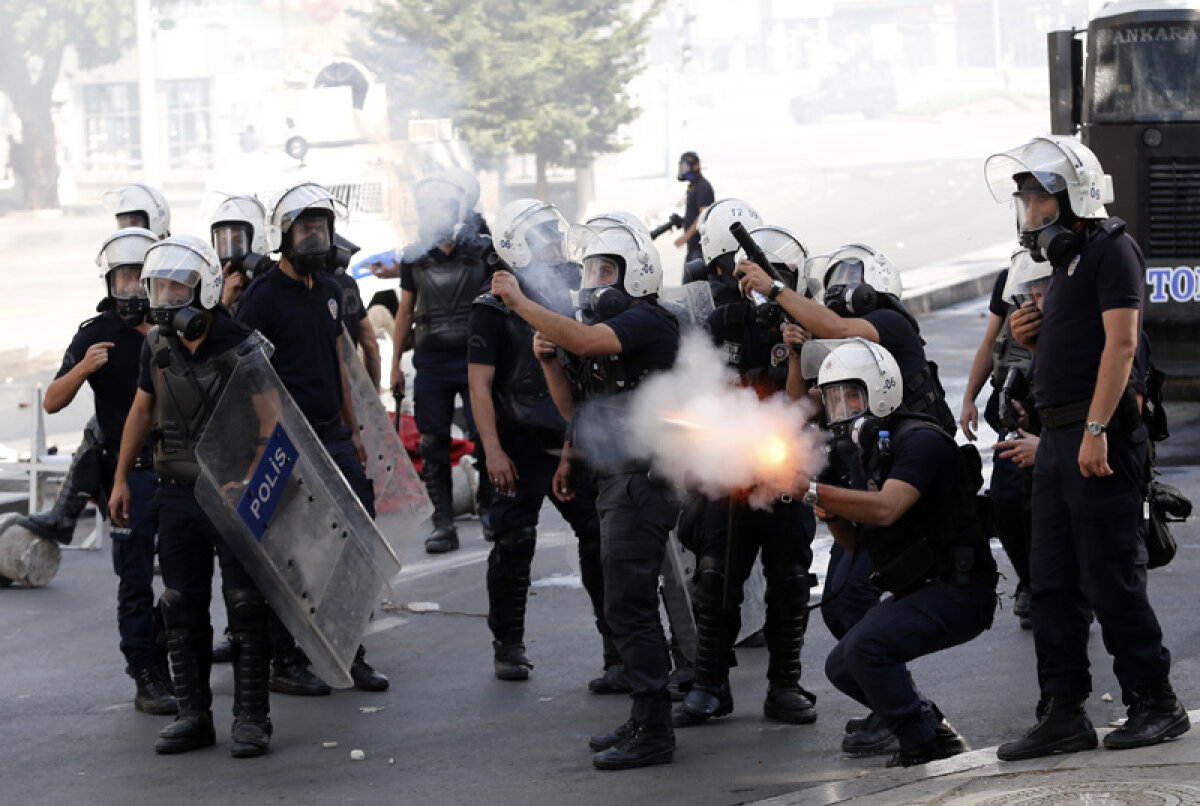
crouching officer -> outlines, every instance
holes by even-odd
[[[744,497],[735,496],[710,500],[704,510],[695,597],[697,648],[695,683],[674,715],[675,727],[689,727],[732,712],[733,702],[728,670],[741,621],[739,609],[745,584],[760,550],[767,583],[764,634],[769,656],[767,695],[762,708],[767,719],[796,724],[816,722],[815,696],[800,687],[800,657],[809,618],[809,578],[815,522],[812,511],[786,496],[764,511],[750,507]],[[781,334],[782,312],[772,300],[757,306],[745,297],[718,307],[708,318],[708,330],[742,380],[764,398],[782,391],[786,386],[790,351]],[[766,225],[749,231],[789,287],[795,289],[807,255],[802,244],[786,229]]]
[[[670,668],[669,652],[658,610],[658,577],[665,555],[668,536],[679,516],[679,506],[670,490],[650,477],[648,463],[631,458],[619,443],[627,422],[630,394],[648,373],[672,367],[679,345],[679,327],[674,317],[656,303],[662,280],[661,260],[655,247],[632,228],[620,226],[599,231],[582,228],[572,231],[584,268],[579,298],[581,322],[551,311],[524,296],[515,276],[502,270],[493,276],[492,291],[545,338],[581,359],[572,375],[588,404],[574,418],[572,384],[561,362],[552,354],[538,352],[550,391],[563,416],[571,419],[576,442],[592,465],[597,480],[606,617],[632,689],[632,717],[612,733],[592,737],[593,763],[599,769],[619,770],[672,761],[675,744],[667,685]]]
[[[838,437],[855,441],[869,490],[854,490],[811,482],[803,500],[828,522],[835,540],[850,552],[858,545],[871,557],[874,583],[894,596],[867,611],[838,642],[826,661],[826,675],[839,690],[871,709],[897,737],[901,748],[889,759],[888,766],[911,766],[963,752],[965,744],[932,704],[924,704],[905,665],[914,659],[967,642],[991,626],[996,600],[997,570],[975,512],[975,495],[981,483],[977,457],[971,468],[951,438],[930,417],[909,413],[902,407],[903,392],[899,365],[885,349],[861,338],[836,347],[824,360],[817,378],[828,422]]]
[[[1113,200],[1112,182],[1093,153],[1073,138],[1039,137],[987,160],[985,171],[994,199],[1013,203],[1020,240],[1034,258],[1053,266],[1039,314],[1031,301],[1011,315],[1014,338],[1035,349],[1034,395],[1042,428],[1033,471],[1031,559],[1032,615],[1041,697],[1037,710],[1038,724],[1022,738],[999,746],[997,756],[1006,761],[1091,749],[1099,742],[1084,707],[1091,688],[1088,650],[1089,606],[1099,622],[1128,711],[1128,721],[1104,737],[1104,747],[1116,750],[1157,744],[1188,732],[1191,723],[1170,682],[1171,659],[1147,591],[1146,554],[1139,535],[1145,524],[1142,490],[1147,481],[1148,438],[1138,397],[1146,389],[1135,364],[1144,291],[1144,256],[1120,219],[1108,218],[1104,205]]]
[[[160,754],[182,753],[215,744],[209,680],[213,633],[209,614],[214,548],[219,559],[230,629],[240,649],[234,660],[234,719],[230,752],[235,758],[264,755],[272,732],[268,702],[267,603],[194,497],[199,471],[195,447],[237,362],[239,352],[262,344],[261,337],[229,318],[220,306],[224,274],[213,249],[198,237],[180,236],[161,241],[147,252],[142,277],[149,296],[151,329],[142,348],[137,392],[124,428],[111,505],[113,520],[120,525],[129,524],[131,508],[136,511],[130,479],[146,438],[154,431],[154,465],[159,477],[159,559],[165,591],[160,602],[179,709],[176,720],[160,732],[154,748]]]
[[[495,677],[504,680],[526,680],[533,665],[526,656],[524,642],[525,614],[539,513],[546,494],[577,535],[582,582],[592,601],[598,627],[605,642],[606,669],[621,664],[603,615],[603,573],[600,560],[600,531],[591,476],[584,463],[553,455],[563,448],[567,424],[553,403],[532,345],[534,329],[490,293],[476,298],[468,325],[468,370],[472,409],[487,459],[487,473],[497,492],[487,510],[494,539],[488,562],[489,627],[493,634]],[[524,290],[552,311],[571,311],[569,291],[579,288],[580,266],[567,260],[564,247],[567,224],[554,206],[534,199],[518,199],[503,207],[496,222],[496,254],[519,279]],[[624,676],[597,677],[589,686],[598,693],[615,692]],[[551,490],[556,479],[560,489]]]

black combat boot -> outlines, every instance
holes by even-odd
[[[1036,726],[1022,738],[1002,745],[996,750],[999,760],[1012,761],[1095,749],[1098,744],[1097,736],[1085,710],[1086,699],[1056,696],[1049,699],[1044,712]]]
[[[454,523],[452,471],[447,450],[446,457],[423,458],[422,474],[430,500],[434,507],[433,520],[434,529],[425,542],[427,553],[436,554],[454,551],[459,548],[459,540]]]
[[[767,676],[769,685],[763,708],[765,717],[771,720],[793,724],[810,724],[816,721],[815,696],[800,686],[801,665],[800,658],[810,614],[806,608],[809,592],[807,571],[786,577],[780,586],[782,590],[776,591],[770,583],[766,594],[767,616],[763,631],[769,655]]]
[[[632,735],[638,723],[632,718],[611,732],[593,735],[589,739],[589,749],[598,752],[605,750],[618,744]]]
[[[617,732],[624,732],[624,736],[607,748],[596,753],[593,759],[593,765],[600,770],[622,770],[672,762],[675,745],[674,733],[670,724],[660,725],[631,720]]]
[[[177,714],[178,710],[177,702],[168,687],[167,682],[152,653],[146,653],[132,659],[127,670],[136,683],[136,693],[134,703],[135,709],[142,712],[155,715]]]
[[[726,611],[722,610],[725,579],[724,574],[715,560],[708,557],[702,557],[697,571],[696,592],[696,621],[697,647],[694,682],[680,706],[672,713],[672,725],[681,728],[697,726],[712,718],[728,715],[733,712],[733,700],[728,681],[730,632]]]
[[[78,519],[92,497],[102,503],[104,496],[100,473],[101,455],[101,442],[99,425],[93,416],[86,426],[83,440],[73,456],[55,501],[50,510],[19,518],[16,524],[41,537],[66,545],[72,542]]]
[[[269,716],[268,680],[270,673],[270,649],[267,631],[268,605],[260,593],[252,588],[224,591],[229,621],[229,629],[238,650],[233,661],[234,682],[233,723],[231,733],[230,754],[236,758],[256,757],[266,754],[273,729]]]
[[[1191,726],[1188,715],[1168,681],[1160,685],[1138,692],[1137,700],[1128,708],[1128,717],[1126,723],[1109,733],[1103,740],[1104,748],[1112,750],[1118,750],[1149,746],[1170,740],[1187,733]]]
[[[526,656],[523,642],[525,614],[530,583],[530,571],[536,545],[536,530],[530,526],[497,535],[488,558],[487,581],[489,604],[488,626],[494,637],[494,671],[497,678],[503,680],[526,680],[533,665]]]
[[[865,717],[848,720],[841,746],[842,752],[851,758],[858,758],[887,753],[896,748],[898,741],[896,736],[883,722],[877,714],[872,712]]]
[[[325,696],[331,693],[330,686],[312,672],[309,659],[297,645],[273,647],[270,668],[269,691],[297,696]]]
[[[214,745],[215,739],[211,709],[212,696],[209,681],[211,665],[212,630],[208,620],[207,607],[189,599],[178,591],[167,588],[160,600],[167,637],[168,647],[178,706],[178,714],[175,720],[159,732],[154,751],[160,754],[176,754]]]
[[[589,691],[594,694],[627,694],[633,691],[625,676],[625,670],[619,654],[610,636],[604,635],[603,640],[604,674],[600,677],[591,680],[588,684]]]
[[[375,670],[365,659],[365,648],[360,644],[350,670],[351,677],[356,688],[363,691],[374,692],[383,692],[389,688],[390,682],[387,677]]]

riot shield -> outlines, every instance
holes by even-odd
[[[662,567],[660,591],[670,630],[673,645],[692,663],[696,662],[697,636],[690,584],[695,568],[695,556],[681,545],[673,529],[670,534]]]
[[[662,289],[659,296],[660,304],[674,315],[679,322],[681,331],[686,332],[698,328],[707,328],[707,322],[715,307],[710,285],[706,282],[693,282],[681,286]]]
[[[766,587],[766,580],[760,563],[756,563],[752,568],[743,588],[743,601],[740,609],[741,615],[741,627],[738,634],[734,639],[735,644],[740,642],[764,628],[766,616],[766,605],[765,601]]]
[[[383,585],[398,573],[401,565],[275,373],[264,351],[255,349],[240,359],[195,450],[202,473],[196,484],[196,499],[312,662],[315,672],[335,688],[352,686],[349,669]]]
[[[424,484],[412,465],[394,423],[389,417],[349,336],[343,328],[339,343],[362,441],[368,455],[366,474],[374,486],[377,527],[399,557],[405,558],[414,544],[421,543],[419,527],[432,513],[433,509]]]

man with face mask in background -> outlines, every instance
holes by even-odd
[[[810,724],[816,720],[815,696],[800,687],[800,656],[808,621],[809,578],[815,522],[812,511],[787,496],[774,500],[769,510],[751,508],[742,494],[708,500],[704,511],[695,589],[697,648],[695,683],[674,715],[675,727],[690,727],[733,712],[733,698],[729,683],[729,667],[741,623],[740,608],[745,583],[760,552],[767,582],[764,636],[769,654],[767,695],[762,708],[767,719],[794,724]],[[790,349],[782,337],[783,316],[772,298],[761,298],[761,304],[742,298],[717,307],[707,321],[714,345],[723,350],[728,365],[737,370],[743,384],[754,388],[763,399],[786,388]],[[804,246],[783,227],[760,226],[748,231],[789,288],[796,288],[807,256]]]
[[[101,503],[111,482],[111,475],[102,469],[101,444],[106,440],[97,419],[93,416],[86,426],[80,446],[73,456],[55,502],[50,510],[21,519],[20,525],[42,537],[66,544],[71,542],[78,519],[92,498]],[[170,211],[164,196],[156,187],[132,183],[104,193],[102,197],[103,207],[114,216],[117,229],[138,228],[149,230],[157,240],[169,236]],[[115,299],[106,295],[97,306],[97,312],[103,313],[115,305]]]
[[[97,420],[105,439],[98,448],[99,480],[104,501],[110,497],[126,418],[137,389],[138,361],[149,324],[145,319],[150,307],[140,277],[146,251],[159,240],[152,231],[127,227],[107,238],[96,259],[107,294],[103,313],[82,323],[66,352],[61,367],[46,391],[43,403],[46,413],[59,412],[73,401],[85,382],[92,388]],[[137,682],[135,709],[152,714],[175,714],[176,703],[168,689],[169,679],[159,651],[160,628],[154,614],[153,569],[158,527],[157,478],[153,470],[152,446],[144,443],[128,476],[135,496],[129,524],[111,529],[113,566],[119,578],[117,616],[126,671]]]
[[[224,595],[231,630],[240,648],[234,660],[234,712],[230,748],[233,757],[254,757],[266,753],[271,735],[267,681],[269,664],[266,601],[195,498],[195,483],[200,474],[195,448],[236,365],[239,350],[261,347],[263,339],[228,317],[220,304],[224,274],[211,246],[195,236],[180,236],[162,241],[147,252],[143,275],[153,327],[141,349],[136,393],[125,425],[111,503],[114,522],[125,526],[138,508],[140,493],[132,481],[145,440],[154,432],[154,469],[159,479],[159,555],[164,591],[160,603],[179,708],[177,718],[157,735],[155,752],[175,755],[215,744],[210,683],[212,630],[209,612],[214,550],[220,563]]]
[[[685,265],[695,259],[701,257],[701,241],[698,225],[701,218],[715,199],[714,191],[711,184],[701,173],[700,159],[695,152],[689,151],[681,154],[677,178],[679,182],[688,182],[683,223],[684,232],[675,240],[675,247],[686,246]]]
[[[1128,720],[1103,738],[1105,748],[1115,750],[1154,745],[1189,731],[1190,721],[1170,683],[1171,658],[1147,592],[1146,553],[1139,534],[1145,525],[1143,486],[1148,483],[1148,436],[1141,410],[1146,388],[1136,364],[1144,290],[1144,256],[1120,219],[1107,217],[1104,205],[1113,200],[1112,182],[1091,150],[1071,138],[1047,135],[988,158],[984,171],[996,202],[1012,200],[1020,239],[1034,258],[1049,262],[1053,269],[1039,313],[1030,302],[1012,314],[1013,336],[1035,351],[1034,388],[1042,430],[1034,465],[1032,542],[1030,566],[1034,634],[1041,697],[1036,711],[1039,723],[1022,738],[1000,746],[996,755],[1006,761],[1092,749],[1099,743],[1085,708],[1091,688],[1088,651],[1089,607],[1095,614],[1128,710]]]
[[[977,456],[970,468],[952,439],[928,416],[905,411],[902,378],[897,361],[879,345],[857,338],[835,346],[824,356],[818,376],[827,424],[837,433],[853,432],[863,473],[870,483],[865,491],[811,481],[802,500],[827,522],[836,541],[849,551],[862,550],[871,556],[875,582],[894,596],[872,608],[840,638],[826,662],[827,677],[841,691],[869,708],[899,740],[900,747],[887,766],[912,766],[965,751],[964,740],[944,721],[940,710],[918,693],[905,665],[915,659],[966,642],[991,626],[995,606],[996,566],[976,514],[975,495],[982,481]],[[823,350],[823,342],[806,344],[805,350]]]
[[[280,253],[279,267],[257,278],[245,292],[238,315],[239,321],[261,332],[274,346],[273,363],[280,378],[370,516],[375,517],[373,485],[364,472],[365,454],[337,343],[342,327],[339,288],[324,270],[334,243],[335,221],[340,204],[324,187],[306,182],[280,193],[272,207],[268,232],[269,248]],[[308,659],[280,621],[272,614],[272,690],[305,696],[329,694],[330,688],[310,671]],[[368,665],[361,645],[350,671],[357,689],[382,692],[389,682]]]
[[[427,553],[443,553],[459,549],[459,539],[454,523],[453,491],[450,458],[451,428],[456,396],[462,399],[469,438],[475,438],[467,374],[468,321],[474,299],[484,290],[490,271],[491,240],[485,236],[463,239],[463,218],[467,209],[461,186],[443,174],[421,180],[414,192],[419,220],[419,240],[405,249],[400,269],[401,294],[393,333],[392,390],[403,395],[406,383],[399,364],[411,329],[415,323],[413,339],[415,377],[413,393],[416,424],[420,434],[421,473],[434,508],[432,532],[426,540]],[[491,482],[481,472],[479,501],[485,504],[490,496]],[[482,470],[486,465],[486,459],[476,465]],[[485,535],[490,532],[484,519]]]
[[[583,226],[569,234],[583,265],[577,320],[550,310],[525,296],[514,274],[499,270],[492,279],[492,293],[538,331],[543,340],[535,345],[550,392],[564,417],[572,421],[573,441],[588,459],[596,475],[605,589],[605,615],[624,665],[633,700],[630,719],[613,732],[592,736],[593,764],[599,769],[620,770],[672,761],[675,745],[667,686],[670,669],[669,652],[658,610],[658,581],[669,534],[679,517],[679,505],[671,490],[649,474],[649,463],[636,458],[622,443],[620,432],[632,392],[647,374],[672,367],[679,345],[679,324],[672,315],[656,303],[662,280],[661,260],[654,246],[634,228],[618,226],[598,231]],[[578,371],[569,378],[553,346],[579,357]],[[587,404],[576,412],[574,402],[580,395]]]
[[[532,348],[533,328],[506,307],[499,298],[489,293],[476,298],[469,322],[468,369],[473,414],[487,457],[487,473],[495,489],[488,513],[494,541],[488,563],[489,627],[492,631],[496,677],[505,680],[526,680],[533,665],[524,654],[525,611],[540,508],[547,495],[577,535],[581,576],[604,641],[605,674],[588,685],[594,693],[627,692],[620,660],[603,615],[603,573],[600,560],[600,530],[591,475],[583,461],[572,461],[564,444],[567,424],[555,406]],[[568,260],[565,251],[566,223],[553,205],[533,199],[519,199],[504,205],[496,222],[496,252],[505,267],[518,278],[525,293],[564,315],[572,310],[569,293],[579,288],[580,266]]]

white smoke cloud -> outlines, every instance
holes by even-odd
[[[755,390],[737,385],[737,377],[703,332],[685,336],[674,369],[648,377],[633,394],[626,444],[653,464],[655,470],[678,488],[697,489],[712,498],[748,490],[750,505],[766,509],[782,493],[796,493],[801,474],[813,478],[824,468],[823,433],[807,425],[815,413],[815,405],[807,399],[793,401],[781,393],[760,401]]]

